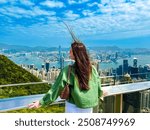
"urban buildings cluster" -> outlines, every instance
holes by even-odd
[[[38,70],[35,66],[34,64],[28,65],[21,65],[21,66],[32,74],[34,75],[43,81],[54,81],[57,77],[59,74],[61,69],[57,68],[54,67],[50,68],[50,62],[46,62],[46,63],[41,65],[41,70]]]
[[[139,65],[138,67],[138,59],[136,58],[133,59],[133,64],[132,66],[128,64],[128,60],[126,59],[123,60],[123,64],[122,65],[118,65],[120,66],[116,69],[113,69],[112,72],[113,75],[124,75],[129,74],[131,76],[132,80],[133,78],[138,79],[138,78],[145,79],[150,78],[150,77],[148,77],[150,74],[150,64],[147,64],[143,66]]]

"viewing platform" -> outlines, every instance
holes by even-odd
[[[127,94],[126,96],[130,95],[130,94],[134,95],[134,93],[138,94],[139,98],[134,100],[133,102],[138,102],[138,112],[150,112],[150,89],[150,81],[142,80],[134,82],[129,82],[129,81],[122,83],[118,84],[117,82],[117,78],[113,76],[110,76],[106,77],[101,77],[102,82],[104,78],[111,78],[111,82],[107,83],[102,83],[102,90],[107,92],[107,96],[103,97],[103,101],[104,107],[103,105],[104,110],[102,111],[100,111],[98,107],[96,108],[94,108],[94,112],[118,113],[122,113],[124,104],[124,100],[123,98],[125,94]],[[22,96],[17,97],[0,99],[0,112],[5,112],[13,110],[18,110],[24,108],[26,108],[28,104],[38,100],[42,98],[44,94],[40,94],[36,95]],[[0,88],[5,87],[9,87],[26,85],[41,84],[46,84],[44,83],[51,84],[53,83],[51,82],[35,82],[31,83],[22,83],[16,84],[0,85]],[[63,104],[65,103],[63,99],[58,98],[55,102],[50,105],[54,105],[59,104]],[[132,105],[132,104],[133,103],[129,104]]]

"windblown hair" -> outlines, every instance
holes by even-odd
[[[74,57],[75,57],[75,74],[77,75],[78,83],[79,81],[79,86],[81,90],[86,90],[90,89],[88,85],[90,76],[92,69],[89,57],[87,53],[86,48],[84,44],[80,42],[74,41],[71,45]]]
[[[88,85],[90,77],[91,71],[92,73],[92,68],[89,57],[87,53],[85,45],[78,39],[76,37],[71,28],[63,21],[62,22],[64,23],[68,30],[73,40],[73,43],[71,45],[74,57],[75,57],[75,73],[77,76],[78,81],[80,89],[82,90],[86,90],[90,89]]]

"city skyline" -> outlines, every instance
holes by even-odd
[[[66,22],[73,30],[77,37],[87,45],[90,46],[117,46],[123,48],[134,48],[136,47],[149,48],[150,28],[150,0],[93,0],[92,2],[89,0],[54,0],[15,0],[0,0],[0,29],[0,44],[3,43],[11,45],[18,45],[34,47],[37,46],[42,46],[51,47],[56,46],[62,45],[60,46],[68,47],[72,41],[71,37],[65,26],[62,22],[62,20]]]

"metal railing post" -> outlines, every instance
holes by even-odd
[[[123,102],[122,98],[123,100],[122,96],[123,98],[122,94],[118,94],[120,95],[115,95],[115,99],[114,112],[117,113],[122,113],[122,107]]]

